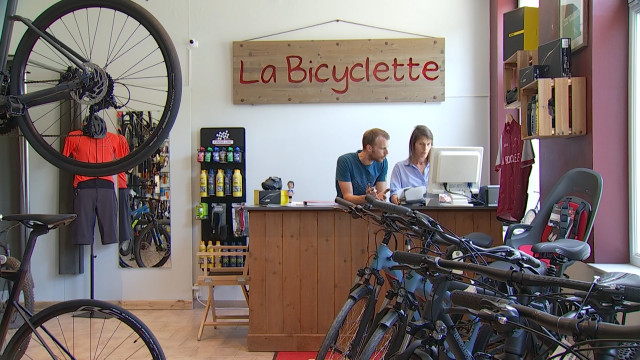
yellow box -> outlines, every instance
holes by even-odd
[[[538,50],[539,24],[539,8],[535,7],[521,7],[512,11],[503,14],[503,60],[505,61],[519,50]]]
[[[288,196],[286,190],[254,190],[254,205],[286,205],[289,201]]]

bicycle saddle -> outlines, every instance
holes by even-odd
[[[490,235],[480,232],[473,232],[463,236],[466,238],[471,241],[474,245],[485,248],[487,248],[491,247],[493,243],[493,239]]]
[[[626,273],[620,272],[610,272],[602,275],[598,284],[603,285],[619,285],[636,287],[640,288],[640,276],[635,274]]]
[[[558,254],[567,258],[570,260],[576,260],[583,261],[589,257],[591,249],[588,243],[579,240],[569,239],[561,239],[551,242],[543,242],[537,243],[532,246],[532,251],[535,253],[540,254],[540,257],[549,258],[554,254]]]
[[[57,227],[61,225],[66,225],[72,222],[77,216],[76,214],[12,214],[4,215],[0,214],[0,221],[16,221],[20,222],[26,226],[30,227],[35,223],[39,223],[47,226],[52,229]]]

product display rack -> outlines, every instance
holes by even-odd
[[[245,129],[236,127],[221,128],[202,128],[200,134],[200,146],[206,148],[211,147],[240,148],[241,152],[240,162],[202,161],[201,170],[206,170],[208,179],[211,169],[215,177],[219,169],[233,173],[235,169],[240,170],[242,189],[241,196],[233,196],[233,191],[223,196],[216,196],[215,192],[206,196],[201,196],[201,204],[208,207],[208,215],[206,219],[201,219],[201,239],[207,246],[210,240],[214,246],[220,240],[220,246],[213,249],[216,254],[213,259],[222,263],[223,256],[226,261],[224,267],[210,265],[201,267],[204,276],[219,274],[240,273],[245,272],[247,244],[248,224],[244,207],[246,200],[246,166]],[[197,262],[206,261],[211,257],[211,253],[199,251],[197,255]],[[244,218],[244,229],[238,229],[239,222],[234,218],[234,210],[236,214],[236,218],[242,210]],[[221,251],[236,252],[236,261],[230,261],[231,255],[227,255],[219,256]],[[244,256],[241,265],[237,260],[239,252],[243,252]],[[234,221],[236,221],[235,232],[234,229]],[[208,181],[207,187],[211,186]]]

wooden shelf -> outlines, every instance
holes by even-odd
[[[506,90],[510,90],[518,87],[519,81],[519,70],[530,65],[528,64],[538,64],[538,57],[537,50],[519,50],[506,60],[503,63],[503,90],[506,95]],[[515,103],[507,104],[505,103],[503,95],[503,101],[505,109],[512,109],[520,107],[520,103],[522,103],[520,90],[518,96],[519,98],[518,105],[514,106]]]
[[[573,77],[571,78],[539,79],[523,88],[521,101],[523,105],[520,109],[521,133],[523,139],[569,137],[586,135],[586,77]],[[538,98],[537,121],[536,129],[530,135],[528,131],[527,105],[536,94]],[[550,111],[550,101],[553,97],[555,110]]]

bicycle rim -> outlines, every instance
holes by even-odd
[[[161,267],[166,263],[170,256],[170,235],[163,226],[150,224],[134,239],[134,257],[139,267]]]
[[[43,310],[37,314],[31,319],[37,333],[41,335],[46,345],[50,347],[57,359],[89,359],[102,358],[125,359],[165,359],[164,355],[160,346],[151,332],[141,321],[128,311],[111,304],[97,300],[82,299],[59,303]],[[5,353],[8,359],[35,359],[50,358],[45,349],[42,341],[35,337],[29,325],[25,324],[16,333],[7,346]],[[14,356],[24,350],[24,357]],[[65,349],[71,356],[65,353]],[[54,337],[57,343],[53,341]]]
[[[357,343],[362,341],[355,338],[358,331],[361,326],[367,326],[369,321],[365,318],[367,312],[368,306],[376,306],[370,302],[372,292],[370,288],[363,286],[356,290],[355,295],[350,295],[335,319],[326,335],[318,353],[316,359],[353,359],[357,354],[359,345]],[[362,334],[366,333],[366,329],[363,329]]]
[[[25,113],[18,122],[23,134],[33,148],[44,158],[57,167],[78,174],[90,176],[110,175],[131,169],[152,155],[167,137],[177,115],[181,97],[181,75],[179,61],[171,39],[158,21],[142,7],[130,1],[122,0],[99,1],[95,0],[75,0],[56,3],[44,12],[34,21],[34,25],[55,37],[88,61],[92,82],[69,95],[70,99],[27,108]],[[18,95],[27,94],[57,85],[61,78],[72,79],[78,78],[76,66],[56,51],[33,31],[27,31],[18,45],[11,72],[11,94]],[[80,129],[83,120],[93,111],[105,121],[107,128],[112,135],[95,141],[91,146],[97,148],[85,160],[73,159],[62,154],[66,142],[75,145],[79,139],[89,138],[69,131]],[[142,112],[143,118],[136,117],[133,125],[148,130],[137,134],[135,141],[128,139],[130,153],[124,157],[123,144],[117,145],[115,133],[121,124],[118,120],[117,112]],[[142,126],[151,120],[153,126]]]

